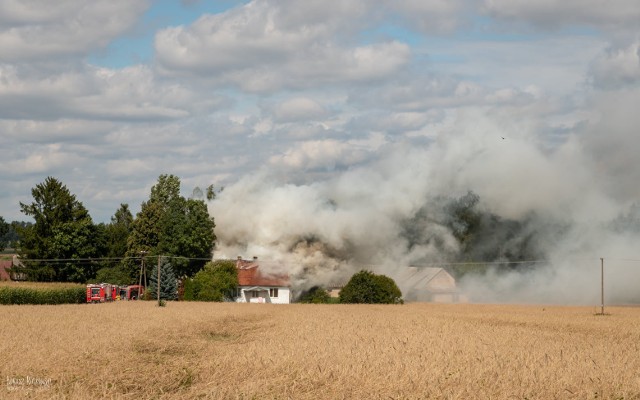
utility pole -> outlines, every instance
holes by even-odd
[[[160,263],[161,258],[159,255],[158,259],[157,272],[157,294],[158,306],[161,306],[160,294],[161,276],[160,267],[161,261]]]
[[[600,258],[601,262],[601,314],[604,315],[604,258]]]
[[[144,285],[146,289],[146,272],[144,263],[145,259],[145,255],[149,252],[143,250],[138,252],[141,254],[141,263],[139,281],[139,286],[143,287],[143,275],[144,277]]]

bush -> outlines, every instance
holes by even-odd
[[[187,301],[193,301],[195,300],[194,293],[194,280],[191,278],[185,278],[183,281],[183,295],[182,300]]]
[[[340,303],[390,304],[403,304],[402,295],[400,290],[392,279],[384,275],[377,275],[369,271],[360,271],[352,276],[348,283],[344,286],[340,292]]]
[[[80,304],[86,302],[86,288],[82,287],[46,289],[20,288],[12,287],[0,287],[0,304],[7,305],[13,304],[17,305],[26,304],[44,305],[67,304]]]
[[[302,293],[299,300],[300,303],[315,304],[327,304],[331,302],[331,299],[329,295],[326,290],[317,286],[315,286]]]

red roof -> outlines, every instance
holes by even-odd
[[[271,274],[263,273],[259,269],[259,264],[255,261],[237,260],[236,265],[238,272],[238,276],[239,286],[261,286],[282,287],[286,287],[290,286],[288,274]]]
[[[0,281],[6,281],[10,280],[10,275],[7,269],[10,269],[13,265],[12,260],[0,260]]]

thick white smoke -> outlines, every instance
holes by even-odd
[[[482,275],[466,274],[459,284],[472,301],[546,302],[596,304],[599,298],[600,257],[611,259],[639,258],[637,229],[613,229],[611,221],[628,210],[632,199],[613,199],[595,178],[598,167],[577,136],[568,136],[562,143],[551,148],[536,136],[536,125],[502,125],[498,119],[475,114],[462,116],[454,132],[441,135],[429,144],[420,147],[406,143],[387,144],[375,161],[343,172],[326,180],[304,184],[289,184],[264,171],[246,177],[227,187],[211,205],[211,211],[216,219],[218,240],[215,257],[257,256],[264,260],[279,261],[294,278],[298,289],[346,279],[362,265],[374,265],[381,272],[394,276],[398,269],[411,265],[460,260],[461,244],[446,221],[446,207],[442,206],[443,198],[459,198],[471,190],[479,196],[479,208],[496,217],[517,221],[526,220],[526,228],[516,232],[519,237],[499,232],[484,232],[486,245],[508,253],[510,244],[531,240],[546,263],[541,266],[490,270]],[[636,287],[640,277],[640,263],[611,261],[607,265],[607,291],[611,300],[626,302],[638,299]],[[492,248],[476,249],[475,254],[492,254]],[[495,259],[470,261],[506,261],[503,255]]]

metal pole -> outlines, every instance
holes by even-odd
[[[158,263],[157,270],[158,268],[157,275],[157,294],[158,306],[160,306],[160,287],[161,281],[160,262],[161,258],[159,255],[158,259]]]
[[[604,258],[600,258],[601,262],[601,314],[604,315]]]

